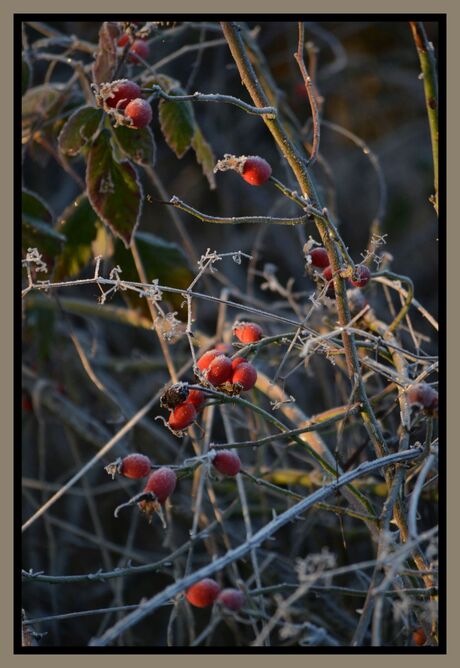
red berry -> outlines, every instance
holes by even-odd
[[[141,98],[135,98],[128,103],[125,109],[125,115],[132,120],[131,127],[137,129],[142,128],[150,124],[152,117],[152,110],[149,103]]]
[[[412,639],[413,641],[416,646],[423,646],[426,642],[427,638],[424,630],[420,627],[413,632]]]
[[[213,604],[220,592],[220,587],[216,581],[210,578],[206,578],[191,586],[186,593],[186,600],[192,605],[199,608],[207,607]]]
[[[224,355],[218,355],[210,364],[206,373],[206,378],[212,385],[217,386],[221,385],[230,379],[232,372],[232,364],[230,359]]]
[[[149,48],[147,43],[141,39],[136,39],[132,45],[129,51],[129,58],[130,62],[141,64],[139,59],[145,60],[148,58],[149,52]]]
[[[248,391],[253,388],[256,383],[257,379],[257,372],[255,368],[252,364],[246,362],[238,365],[234,371],[231,380],[232,384],[241,384],[243,391]]]
[[[330,265],[324,269],[323,274],[324,279],[328,282],[332,280],[332,269]]]
[[[206,394],[200,390],[192,389],[189,393],[187,400],[187,403],[192,403],[195,407],[197,412],[200,409],[206,400]]]
[[[308,255],[311,261],[311,266],[318,268],[324,268],[328,267],[330,263],[327,251],[322,247],[317,247],[310,251]]]
[[[22,393],[22,408],[24,412],[32,412],[33,410],[33,405],[30,397],[28,393],[24,391]]]
[[[221,450],[216,454],[212,460],[213,465],[222,475],[234,476],[238,474],[241,468],[241,460],[236,452],[229,450]]]
[[[140,98],[141,93],[141,89],[136,83],[126,79],[113,82],[112,83],[111,95],[104,100],[109,107],[123,109],[127,106],[130,101],[136,98]]]
[[[323,270],[323,277],[329,285],[327,287],[325,295],[333,300],[335,297],[335,290],[334,285],[332,281],[332,269],[330,265]]]
[[[247,363],[247,359],[239,356],[231,360],[232,363],[232,367],[233,371],[236,370],[236,369],[239,365]]]
[[[266,182],[270,177],[272,170],[270,164],[262,158],[258,156],[248,156],[243,165],[241,174],[244,180],[250,184],[256,186],[258,186]]]
[[[139,479],[147,476],[151,470],[151,463],[149,458],[144,455],[135,453],[124,457],[120,464],[119,473],[127,478],[134,479]]]
[[[117,43],[119,47],[124,47],[127,43],[129,40],[129,35],[125,33],[125,34],[120,37]]]
[[[355,287],[359,288],[363,287],[367,284],[370,279],[371,275],[371,271],[369,269],[366,265],[356,265],[351,280],[351,284]]]
[[[249,322],[240,322],[234,326],[233,331],[238,340],[245,344],[248,344],[256,342],[261,339],[263,333],[261,328],[258,324]]]
[[[218,602],[222,603],[225,607],[235,612],[240,610],[244,604],[245,599],[244,595],[240,590],[233,588],[228,588],[221,591],[217,598]]]
[[[168,421],[169,426],[175,431],[181,431],[193,423],[197,414],[196,406],[192,403],[186,402],[179,405],[171,412]]]
[[[420,407],[430,412],[436,411],[438,407],[438,392],[432,387],[424,382],[412,385],[408,391],[407,396],[409,404]]]
[[[203,372],[207,369],[212,361],[221,354],[218,350],[214,349],[206,352],[202,357],[198,359],[197,364],[198,369]]]
[[[154,493],[159,503],[163,504],[166,500],[173,492],[176,486],[177,479],[176,474],[173,469],[167,467],[163,467],[154,471],[150,476],[143,491],[145,493],[150,492]],[[141,501],[139,505],[147,503]]]

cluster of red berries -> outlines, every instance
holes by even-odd
[[[152,119],[152,112],[151,105],[141,97],[141,89],[136,83],[127,79],[115,80],[109,84],[104,84],[100,91],[106,106],[117,111],[123,111],[125,117],[130,120],[128,127],[135,129],[139,129],[148,126]]]
[[[221,343],[201,356],[196,362],[198,382],[210,385],[230,394],[238,394],[243,391],[248,391],[253,388],[257,380],[257,372],[254,366],[241,356],[229,358],[233,351],[231,345]],[[203,391],[196,389],[189,390],[184,384],[178,384],[169,389],[162,397],[161,404],[171,409],[168,424],[173,431],[180,432],[192,424],[206,400],[206,396]],[[258,324],[249,322],[240,322],[235,325],[233,331],[237,339],[245,344],[254,343],[262,338],[262,329]]]
[[[176,486],[177,478],[175,471],[169,467],[161,467],[151,472],[153,467],[148,456],[138,453],[134,453],[118,459],[104,468],[113,479],[117,473],[128,479],[141,479],[148,476],[146,484],[139,496],[133,498],[144,497],[139,500],[138,507],[150,517],[151,517],[154,511],[158,510],[158,507],[164,505],[165,501],[173,492]]]
[[[328,254],[325,248],[321,247],[317,247],[308,252],[308,262],[313,268],[322,270],[322,276],[328,285],[326,295],[331,298],[335,298],[335,290],[332,282],[333,274]],[[371,272],[367,266],[362,264],[358,264],[354,268],[352,276],[350,280],[351,285],[357,288],[363,288],[369,281],[371,277]]]
[[[239,589],[233,588],[227,588],[222,590],[217,582],[210,578],[205,578],[190,587],[186,593],[186,598],[189,603],[195,607],[202,608],[208,607],[216,601],[220,603],[229,610],[236,612],[240,610],[244,604],[244,595]]]

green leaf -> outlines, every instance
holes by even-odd
[[[103,115],[103,111],[94,107],[88,106],[82,106],[71,115],[63,127],[58,138],[58,144],[61,151],[65,154],[71,156],[77,155],[86,144],[92,140],[98,128]]]
[[[36,194],[26,190],[22,190],[22,249],[25,254],[29,248],[37,248],[39,252],[43,254],[45,261],[50,262],[54,256],[60,253],[62,246],[65,241],[65,237],[61,234],[55,231],[52,226],[53,216],[45,202]]]
[[[93,65],[93,79],[94,83],[98,84],[112,81],[117,65],[117,42],[120,32],[116,23],[110,22],[104,22],[99,31],[99,39],[98,50],[96,55],[96,59]]]
[[[134,130],[124,126],[119,126],[113,129],[113,134],[116,141],[117,145],[126,156],[137,164],[144,165],[154,165],[156,156],[156,146],[153,134],[149,127]]]
[[[126,247],[129,247],[130,242],[139,221],[142,205],[143,191],[136,171],[129,161],[118,162],[113,158],[109,132],[104,130],[90,149],[88,155],[86,177],[87,189],[90,203],[102,221],[109,226],[113,233],[123,241]]]
[[[32,73],[32,68],[29,59],[23,51],[22,56],[22,71],[21,80],[22,94],[23,96],[29,87],[31,81]]]
[[[186,255],[178,245],[164,240],[152,234],[137,232],[135,237],[138,250],[148,282],[158,278],[160,284],[183,289],[186,289],[193,279],[194,275],[189,267]],[[122,270],[121,277],[126,280],[139,281],[139,277],[131,253],[124,248],[121,243],[117,241],[113,258],[114,264],[119,264]],[[173,305],[181,317],[185,318],[187,310],[181,307],[185,299],[179,294],[175,294],[163,292],[164,299]],[[145,299],[137,297],[133,292],[123,293],[131,305],[140,308],[143,314],[149,315],[149,310]]]
[[[208,180],[211,191],[216,188],[215,175],[214,176],[215,157],[212,148],[203,135],[199,127],[197,126],[194,133],[192,141],[192,146],[196,155],[197,161],[201,166],[204,174]]]
[[[60,281],[66,278],[72,278],[78,275],[87,264],[92,257],[92,243],[96,239],[98,218],[90,204],[87,196],[83,194],[65,209],[59,221],[59,230],[66,236],[66,242],[63,250],[57,259],[54,275],[55,280]]]
[[[175,153],[178,158],[182,157],[190,147],[194,134],[196,126],[193,110],[191,103],[182,101],[175,102],[162,99],[159,105],[159,114],[160,126],[166,141],[169,146]],[[175,88],[170,94],[185,95],[184,91],[180,88]]]

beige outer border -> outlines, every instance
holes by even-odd
[[[449,168],[448,190],[451,194],[449,204],[449,294],[448,316],[450,339],[448,347],[448,390],[449,434],[455,432],[453,407],[459,395],[453,380],[459,371],[459,355],[455,348],[455,334],[460,328],[460,310],[454,306],[455,290],[460,281],[454,274],[460,264],[454,252],[460,237],[454,214],[456,206],[455,193],[458,186],[458,173],[454,162],[459,156],[459,92],[455,81],[458,72],[460,7],[458,0],[388,0],[378,3],[367,0],[325,0],[314,2],[287,0],[280,5],[272,0],[233,0],[227,5],[204,0],[154,0],[140,0],[128,6],[123,0],[113,0],[109,3],[82,0],[71,6],[58,0],[28,1],[2,0],[0,11],[1,48],[2,116],[0,127],[3,167],[1,171],[2,236],[0,245],[2,256],[0,264],[4,325],[1,329],[0,364],[3,391],[0,403],[3,440],[0,495],[2,541],[0,590],[1,594],[0,659],[2,666],[19,665],[52,667],[63,665],[80,667],[87,659],[82,655],[14,656],[12,648],[13,631],[12,562],[13,531],[12,512],[13,381],[12,360],[13,337],[12,320],[12,239],[13,221],[12,99],[13,81],[12,56],[13,12],[109,12],[129,10],[139,12],[244,12],[252,14],[281,11],[285,13],[325,13],[344,12],[352,13],[429,12],[448,13],[448,61],[449,83],[448,96],[449,108],[448,145]],[[117,655],[91,657],[90,661],[112,668],[126,666],[127,661],[143,665],[148,661],[166,668],[196,668],[218,664],[220,668],[234,667],[235,663],[266,668],[278,667],[280,660],[287,666],[358,666],[362,665],[385,666],[395,662],[405,668],[438,665],[458,665],[460,654],[456,626],[458,610],[460,576],[456,566],[460,545],[458,528],[459,484],[454,480],[455,472],[460,463],[459,449],[451,438],[448,469],[449,509],[448,519],[449,551],[448,602],[448,656],[381,656],[337,655],[261,656],[181,656],[155,655],[151,656]]]

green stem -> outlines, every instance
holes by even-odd
[[[437,215],[438,215],[438,185],[439,171],[438,148],[439,139],[438,124],[438,87],[436,65],[433,45],[429,42],[422,22],[409,22],[418,54],[423,77],[424,91],[430,131],[432,148],[434,176],[434,184],[435,192],[431,199]]]

